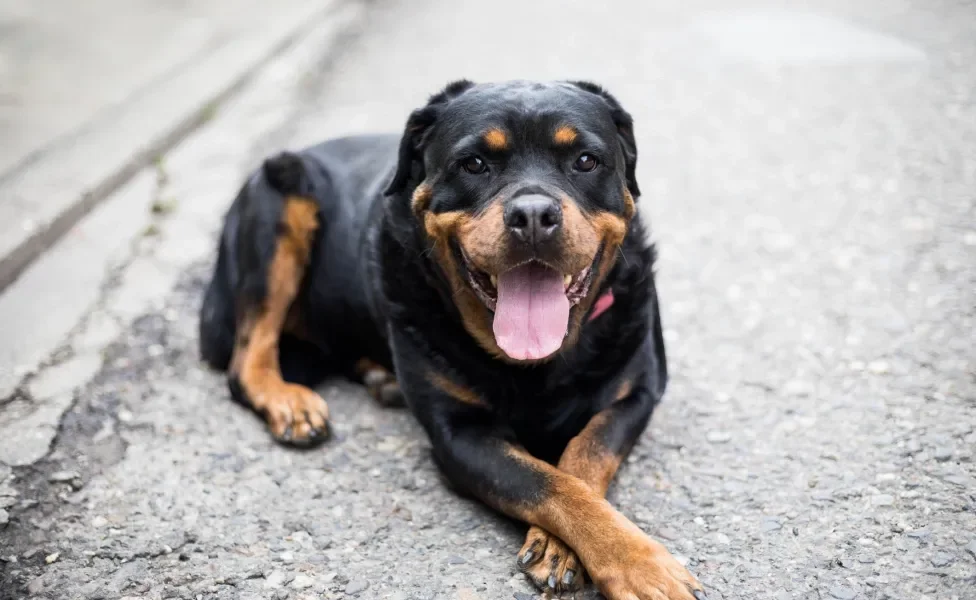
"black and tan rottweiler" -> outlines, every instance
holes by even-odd
[[[613,508],[603,497],[616,471],[646,426],[666,387],[667,370],[653,269],[655,255],[637,209],[636,148],[631,117],[609,93],[587,82],[452,83],[409,116],[403,136],[352,136],[268,159],[248,180],[226,216],[215,270],[201,310],[200,341],[203,358],[216,368],[228,370],[231,395],[264,416],[275,439],[306,446],[328,436],[328,405],[309,387],[327,375],[344,374],[362,380],[381,403],[406,402],[429,435],[438,466],[459,489],[531,526],[516,563],[541,588],[557,592],[579,588],[587,574],[609,600],[704,599],[700,583],[659,544]]]

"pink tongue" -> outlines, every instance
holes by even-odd
[[[509,357],[519,360],[534,360],[543,358],[557,351],[561,346],[567,331],[570,303],[564,291],[563,277],[556,271],[534,263],[529,263],[502,273],[498,278],[497,287],[498,292],[493,327],[496,343]]]

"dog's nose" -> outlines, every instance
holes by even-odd
[[[507,228],[515,238],[527,244],[534,245],[546,242],[555,237],[562,225],[562,209],[556,199],[541,195],[524,195],[514,199],[505,206],[504,221]]]

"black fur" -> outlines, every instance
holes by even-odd
[[[479,86],[463,81],[452,84],[410,115],[403,135],[342,138],[268,160],[245,186],[227,214],[214,274],[203,304],[200,333],[201,355],[213,366],[225,369],[232,353],[236,319],[262,298],[284,197],[294,194],[314,198],[319,204],[320,229],[299,300],[306,338],[316,347],[314,361],[302,361],[282,347],[282,367],[288,379],[307,383],[331,373],[345,373],[356,360],[366,356],[394,371],[410,407],[431,438],[436,459],[455,485],[498,507],[538,501],[550,492],[545,475],[511,459],[503,449],[512,443],[547,461],[556,462],[566,445],[595,414],[613,405],[614,418],[601,430],[602,442],[613,451],[624,455],[643,430],[667,385],[667,369],[653,269],[655,255],[638,212],[600,290],[612,289],[616,301],[609,312],[583,325],[576,344],[546,362],[525,365],[497,359],[484,350],[464,328],[450,286],[432,255],[423,224],[411,208],[411,194],[423,180],[436,182],[429,210],[480,212],[496,187],[507,181],[543,181],[566,190],[587,214],[599,211],[620,215],[625,211],[624,187],[637,198],[636,147],[631,118],[611,95],[591,83],[535,84],[520,82]],[[498,122],[507,125],[515,147],[534,150],[523,159],[488,156],[495,170],[489,178],[475,179],[456,170],[455,149],[483,126]],[[583,129],[581,135],[601,153],[602,171],[585,177],[562,168],[579,152],[547,146],[550,127],[564,119]],[[488,406],[457,402],[429,383],[430,372],[440,373],[478,394]],[[623,381],[634,382],[629,396],[613,404]]]

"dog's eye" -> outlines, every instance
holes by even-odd
[[[461,164],[462,168],[467,172],[471,174],[482,174],[488,171],[487,164],[480,158],[476,156],[471,156],[471,157],[464,159]]]
[[[594,170],[598,164],[598,160],[592,154],[582,154],[576,161],[574,164],[574,169],[583,172],[589,172]]]

